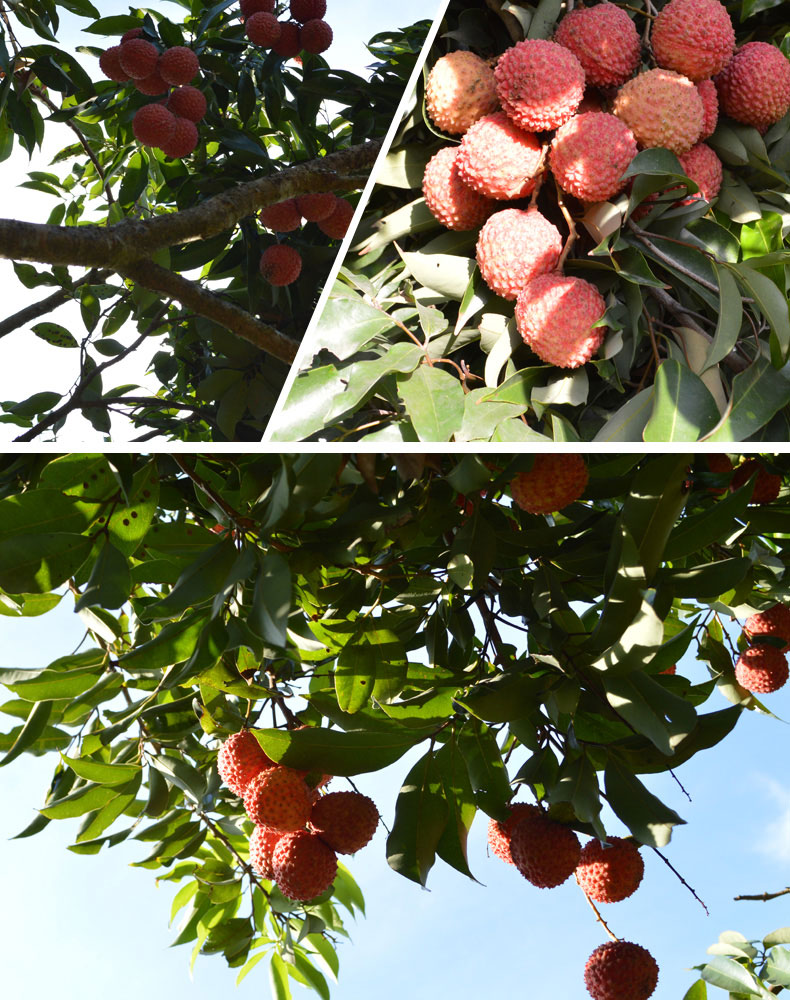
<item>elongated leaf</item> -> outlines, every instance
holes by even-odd
[[[87,758],[72,758],[62,755],[63,762],[73,770],[78,776],[94,783],[113,786],[124,784],[130,781],[142,771],[140,765],[134,764],[112,764]]]
[[[286,631],[288,618],[291,608],[291,576],[289,564],[281,554],[272,549],[266,552],[259,560],[259,573],[255,585],[252,610],[250,616],[250,623],[258,635],[271,645],[281,647],[286,645]]]
[[[252,730],[265,752],[278,763],[298,769],[348,776],[379,770],[399,759],[409,749],[424,738],[430,730],[413,729],[389,733],[355,731],[349,732],[313,727],[307,729],[291,731],[266,729]]]
[[[0,587],[10,593],[46,593],[59,586],[76,573],[87,557],[92,547],[91,539],[86,536],[64,532],[41,532],[41,533],[10,536],[0,539]]]
[[[399,391],[412,424],[420,440],[427,441],[450,441],[462,425],[465,405],[463,390],[457,378],[440,368],[421,365],[409,375],[398,379]]]
[[[43,731],[49,719],[52,708],[52,701],[43,701],[36,703],[28,716],[24,726],[9,750],[0,761],[0,767],[7,765],[27,749],[34,744]]]
[[[469,777],[466,763],[454,739],[450,739],[436,754],[436,764],[441,777],[444,797],[447,803],[449,812],[447,823],[437,845],[437,853],[441,859],[469,878],[474,878],[468,864],[467,843],[469,830],[477,810],[474,793]]]
[[[476,720],[469,720],[457,735],[458,745],[467,765],[469,778],[474,791],[477,805],[493,819],[504,820],[508,818],[508,802],[512,796],[512,792],[502,757],[493,732],[483,723]]]
[[[655,847],[664,847],[670,840],[673,826],[685,823],[675,811],[666,806],[655,796],[632,774],[615,759],[611,757],[605,771],[605,784],[607,800],[612,809],[642,844]]]
[[[644,429],[643,436],[645,441],[697,441],[714,429],[719,420],[719,411],[713,398],[702,380],[687,367],[677,361],[667,359],[659,366],[654,385],[653,408],[652,413]]]
[[[790,380],[775,370],[768,359],[760,356],[746,370],[737,374],[733,380],[729,412],[713,432],[706,437],[705,441],[716,442],[743,441],[755,434],[782,408],[790,402]]]
[[[127,558],[108,539],[101,549],[96,560],[85,588],[75,605],[75,612],[95,606],[107,609],[119,609],[128,601],[131,589],[131,580]],[[116,638],[113,634],[111,642]]]
[[[434,863],[436,850],[448,820],[448,806],[443,794],[441,778],[433,753],[429,752],[416,763],[407,776],[397,798],[394,824],[387,840],[387,860],[391,867],[400,874],[424,886],[430,870]]]

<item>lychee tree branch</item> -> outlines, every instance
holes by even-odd
[[[732,898],[736,901],[768,901],[785,895],[790,894],[790,887],[787,887],[781,890],[773,892],[765,892],[760,894],[748,895],[738,895]]]
[[[0,321],[0,338],[12,332],[31,321],[49,313],[74,298],[74,293],[79,287],[103,282],[112,272],[108,270],[99,270],[93,269],[69,287],[60,288],[45,298],[22,309],[5,319]]]

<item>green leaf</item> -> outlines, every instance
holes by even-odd
[[[327,302],[310,346],[315,355],[324,348],[340,360],[345,360],[357,353],[369,342],[395,326],[393,319],[382,309],[366,302],[356,294],[345,291],[341,284],[337,283]]]
[[[426,737],[430,731],[416,729],[394,732],[341,731],[315,727],[290,731],[275,729],[252,730],[265,752],[276,762],[296,769],[347,776],[375,771],[387,766],[400,758],[413,746]]]
[[[204,775],[185,760],[161,754],[150,758],[150,765],[160,771],[168,783],[180,788],[197,803],[201,803],[206,791],[206,779]]]
[[[776,370],[768,359],[760,356],[746,370],[738,373],[733,379],[729,411],[715,430],[704,439],[708,442],[726,442],[743,441],[755,434],[781,409],[790,402],[790,380]]]
[[[61,754],[62,761],[68,766],[79,776],[96,784],[113,786],[125,784],[140,774],[141,770],[140,764],[111,764],[87,758],[70,758]]]
[[[88,527],[93,513],[98,506],[83,504],[57,490],[45,489],[37,489],[0,499],[0,537],[11,535],[26,535],[44,533],[54,530],[58,532],[81,532]]]
[[[654,384],[653,411],[642,433],[645,441],[697,441],[714,429],[719,421],[719,411],[713,398],[701,378],[680,362],[668,358],[659,365]]]
[[[255,584],[252,608],[250,614],[250,625],[266,643],[276,647],[284,647],[286,643],[286,630],[291,607],[291,574],[288,562],[280,553],[273,549],[269,549],[259,559],[259,573]]]
[[[394,870],[405,877],[425,886],[429,872],[434,863],[436,851],[448,820],[448,806],[443,794],[441,777],[433,752],[429,751],[411,768],[397,797],[394,824],[387,840],[387,861]]]
[[[128,601],[131,588],[131,579],[126,557],[107,539],[99,553],[85,588],[75,605],[75,612],[94,606],[110,609],[119,609]]]
[[[134,554],[147,534],[157,509],[159,497],[159,472],[156,460],[149,462],[134,475],[128,494],[128,502],[119,504],[114,507],[108,523],[108,531],[115,547],[128,557]]]
[[[46,593],[59,586],[76,573],[91,551],[92,540],[85,536],[63,532],[43,532],[0,538],[0,587],[10,593]]]
[[[272,956],[270,966],[270,981],[272,993],[274,1000],[291,1000],[291,996],[286,965],[278,954],[274,953]]]
[[[27,749],[33,745],[44,730],[49,719],[52,709],[52,701],[43,701],[35,704],[19,734],[9,750],[0,761],[0,767],[7,765]]]
[[[669,561],[698,552],[708,545],[728,536],[730,532],[737,529],[737,521],[743,519],[752,493],[747,489],[741,489],[718,500],[715,505],[697,514],[682,518],[673,529],[666,546],[664,557]]]
[[[137,646],[128,653],[121,656],[119,661],[125,671],[134,672],[154,671],[188,658],[194,650],[198,639],[206,623],[206,617],[198,615],[191,615],[181,620],[167,625],[152,639]]]
[[[409,375],[398,379],[398,389],[412,424],[420,440],[437,442],[450,441],[462,425],[465,405],[463,389],[457,378],[440,368],[421,365]]]
[[[72,333],[64,327],[59,324],[52,322],[44,322],[33,325],[31,328],[34,334],[50,345],[63,348],[75,348],[80,345]]]
[[[775,945],[790,944],[790,927],[782,927],[771,932],[763,938],[763,944],[766,949],[774,947]]]
[[[715,956],[705,966],[701,973],[702,979],[720,988],[739,995],[766,997],[771,997],[772,994],[759,985],[750,971],[733,959],[722,956]]]
[[[566,757],[559,769],[555,784],[547,792],[547,801],[553,804],[564,802],[570,803],[576,816],[582,821],[591,825],[599,839],[605,839],[605,831],[600,819],[601,805],[598,780],[595,770],[586,756],[582,755],[575,758]]]
[[[491,817],[498,820],[505,820],[509,815],[508,804],[512,796],[512,791],[502,757],[493,732],[486,724],[474,719],[467,722],[457,734],[458,746],[466,762],[468,773],[478,806]]]
[[[36,671],[30,679],[5,684],[9,689],[20,697],[28,701],[50,701],[75,698],[92,688],[97,678],[96,671],[76,670],[50,670]]]
[[[460,752],[455,739],[451,739],[437,751],[435,762],[442,781],[443,794],[449,810],[448,820],[439,840],[436,849],[440,858],[467,877],[474,878],[468,864],[467,843],[469,830],[476,813],[475,795],[470,780],[465,760]]]
[[[636,777],[615,758],[611,754],[605,772],[605,785],[607,801],[616,814],[626,825],[637,840],[646,845],[659,848],[666,846],[671,837],[673,826],[685,823],[682,819],[648,790]]]
[[[192,607],[196,607],[209,601],[221,590],[237,558],[237,551],[232,541],[228,538],[217,543],[194,558],[180,575],[174,587],[166,597],[145,609],[145,621],[170,618]]]
[[[699,980],[694,983],[684,995],[683,1000],[707,1000],[707,988],[705,983],[703,980]]]

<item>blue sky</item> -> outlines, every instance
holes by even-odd
[[[86,858],[67,851],[80,821],[52,822],[42,834],[27,840],[7,841],[30,821],[44,797],[52,764],[25,756],[0,772],[4,807],[0,816],[5,911],[3,977],[4,994],[17,1000],[36,1000],[50,992],[61,1000],[94,1000],[111,988],[113,1000],[172,1000],[173,996],[215,1000],[216,996],[267,997],[269,988],[265,961],[239,986],[221,958],[200,958],[189,981],[189,947],[169,949],[174,933],[167,928],[173,885],[155,886],[154,873],[127,866],[147,853],[143,844],[125,844]],[[479,814],[472,828],[469,847],[470,866],[482,885],[471,882],[439,862],[430,875],[427,891],[391,872],[385,860],[385,831],[381,828],[370,845],[347,863],[365,892],[369,917],[347,922],[353,940],[342,945],[340,979],[332,994],[339,1000],[398,1000],[447,994],[463,997],[555,996],[568,1000],[587,997],[581,978],[586,956],[607,938],[573,880],[551,891],[533,888],[514,870],[486,853],[486,816]],[[790,881],[790,791],[786,769],[788,734],[786,723],[748,713],[725,742],[682,766],[677,773],[692,799],[691,804],[669,776],[648,776],[649,787],[689,822],[678,829],[665,853],[710,908],[710,918],[655,854],[644,848],[646,876],[635,896],[602,909],[615,934],[648,947],[661,969],[655,1000],[680,1000],[695,976],[686,969],[704,960],[706,947],[724,930],[735,929],[755,938],[788,922],[782,899],[772,903],[731,902],[734,895],[780,889]],[[38,620],[0,619],[1,666],[38,668],[77,645],[83,634],[66,598],[59,609]],[[406,757],[386,771],[359,778],[357,786],[375,799],[386,822],[391,823],[397,789],[411,762]],[[765,697],[775,714],[790,719],[790,690]],[[679,667],[689,678],[702,680],[706,669],[689,655]],[[617,819],[604,816],[609,833],[623,833]],[[705,710],[727,707],[715,693]],[[308,995],[295,985],[295,997]]]

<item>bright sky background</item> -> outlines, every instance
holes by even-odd
[[[81,820],[54,821],[40,834],[27,840],[7,841],[29,823],[43,800],[54,763],[25,755],[0,772],[3,807],[0,816],[5,924],[3,928],[3,993],[15,1000],[37,1000],[50,994],[61,1000],[94,1000],[110,990],[113,1000],[214,1000],[218,997],[261,998],[270,995],[265,959],[236,990],[235,974],[220,957],[198,959],[193,983],[188,977],[190,946],[168,949],[176,933],[167,929],[174,885],[155,887],[155,872],[127,867],[147,854],[144,842],[128,842],[90,857],[68,852]],[[581,977],[586,958],[606,937],[573,880],[551,891],[534,888],[513,869],[486,853],[486,817],[480,812],[473,825],[469,845],[470,868],[483,885],[474,884],[439,861],[431,873],[427,891],[393,873],[385,862],[385,832],[381,827],[370,845],[347,862],[366,895],[368,917],[346,923],[353,940],[340,946],[340,979],[332,994],[338,1000],[423,1000],[440,995],[497,1000],[525,997],[588,998]],[[730,738],[679,768],[678,775],[693,800],[690,804],[669,776],[645,776],[646,784],[689,823],[677,829],[666,854],[710,908],[710,918],[653,851],[643,849],[646,872],[642,885],[631,899],[601,909],[616,935],[647,947],[659,963],[660,977],[654,1000],[680,1000],[696,976],[687,969],[704,961],[707,947],[727,928],[755,938],[788,923],[786,901],[732,903],[733,895],[777,890],[790,883],[790,784],[787,777],[788,731],[785,722],[745,712]],[[83,632],[67,598],[60,608],[41,619],[0,619],[1,666],[38,668],[79,645]],[[391,825],[399,784],[421,749],[384,771],[358,778],[357,786],[375,799],[386,823]],[[772,711],[790,720],[790,689],[764,697]],[[703,681],[708,670],[689,653],[678,670],[692,680]],[[624,833],[616,818],[603,814],[609,833]],[[716,693],[704,707],[705,712],[728,706]],[[309,995],[294,983],[294,997]]]
[[[433,16],[439,5],[437,0],[399,0],[397,7],[354,0],[329,0],[326,18],[334,28],[333,44],[325,56],[333,67],[347,69],[365,76],[364,68],[373,61],[364,44],[376,33]],[[39,391],[67,392],[78,376],[78,350],[53,348],[31,333],[29,325],[0,338],[0,399],[20,401]],[[49,170],[52,157],[76,137],[64,124],[47,122],[43,149],[28,160],[25,150],[16,144],[11,157],[0,165],[0,217],[44,223],[57,201],[50,196],[18,186],[32,170]],[[105,377],[105,388],[134,382],[153,394],[160,385],[155,376],[146,376],[146,367],[159,346],[159,337],[134,355],[109,369]],[[3,293],[2,317],[7,316],[53,292],[48,286],[28,290],[17,280],[10,262],[0,259],[0,287]],[[103,37],[82,32],[82,27],[90,22],[58,7],[61,23],[58,39],[59,47],[72,52],[79,45],[104,45]],[[80,443],[101,443],[105,438],[78,414],[73,414],[59,435],[65,449]],[[70,303],[34,322],[54,321],[71,330],[79,341],[86,335],[77,304]],[[132,441],[138,433],[124,419],[113,417],[113,442]],[[103,17],[136,9],[105,0],[92,0]],[[178,22],[183,16],[183,8],[165,0],[156,7]],[[97,60],[80,54],[81,64],[94,79],[102,79]],[[11,442],[22,430],[14,425],[0,423],[0,442]],[[43,40],[22,28],[17,33],[22,42],[37,44]],[[127,324],[116,336],[125,344],[137,330]],[[62,177],[67,171],[63,163],[51,168]],[[85,270],[74,267],[71,274],[80,278]],[[38,440],[48,441],[46,433]]]

